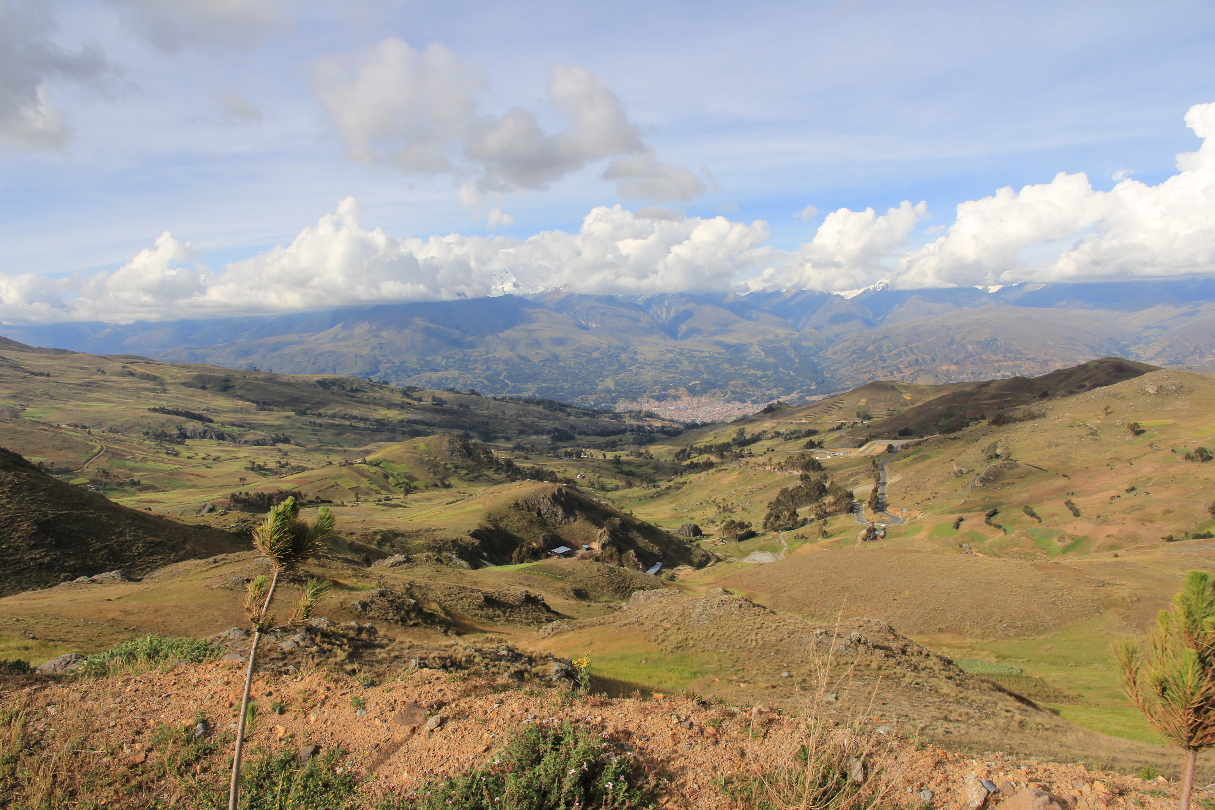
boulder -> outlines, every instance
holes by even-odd
[[[396,554],[372,563],[370,567],[374,568],[383,567],[395,567],[408,564],[410,559],[407,555],[401,554]]]
[[[78,653],[68,653],[52,659],[35,668],[37,672],[43,674],[58,674],[73,671],[81,666],[86,661],[86,656]]]
[[[972,810],[978,810],[986,805],[991,794],[983,780],[977,777],[970,778],[966,785],[965,792],[966,798],[963,806]]]
[[[695,538],[703,536],[703,530],[695,523],[684,523],[677,529],[676,534],[683,537]]]

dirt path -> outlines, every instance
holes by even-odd
[[[103,443],[99,443],[98,449],[82,464],[81,471],[84,472],[90,467],[88,466],[109,449],[108,446]]]

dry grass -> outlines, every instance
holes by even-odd
[[[98,704],[122,699],[116,694],[98,694],[96,688],[70,687],[57,693],[55,703],[47,705],[33,689],[8,694],[0,714],[0,796],[8,797],[0,805],[13,810],[48,810],[65,807],[88,808],[120,807],[139,808],[182,807],[205,807],[221,786],[222,774],[213,767],[217,749],[228,743],[224,734],[195,739],[192,725],[177,727],[161,724],[145,727],[137,744],[119,744],[107,733],[109,721],[95,710]]]
[[[798,731],[791,741],[749,775],[722,780],[723,790],[735,800],[758,810],[866,810],[897,805],[889,764],[880,757],[885,737],[874,730],[868,721],[881,686],[880,676],[869,689],[867,701],[854,703],[852,716],[843,723],[829,718],[829,696],[855,691],[855,671],[862,662],[859,652],[846,661],[837,661],[837,642],[841,636],[841,622],[838,616],[826,653],[816,655],[811,665],[809,696],[798,718]],[[753,711],[751,717],[753,734],[757,721],[764,722],[764,716]]]

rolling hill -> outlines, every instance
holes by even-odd
[[[249,548],[248,538],[205,527],[187,526],[110,502],[103,497],[51,477],[17,454],[0,447],[0,565],[0,596],[118,570],[135,577],[177,561]]]
[[[948,383],[874,382],[804,405],[773,404],[745,420],[690,429],[639,414],[610,414],[555,402],[398,387],[351,377],[270,373],[5,345],[0,358],[0,430],[30,461],[17,470],[54,499],[78,504],[99,534],[68,538],[104,558],[125,541],[114,516],[149,521],[150,540],[131,547],[149,556],[184,545],[189,551],[133,582],[82,582],[3,596],[0,654],[43,660],[61,652],[97,650],[148,631],[209,637],[241,622],[241,589],[261,569],[248,553],[219,553],[175,538],[244,536],[272,500],[294,494],[312,508],[326,500],[338,519],[338,534],[306,572],[334,586],[319,609],[330,622],[375,622],[378,640],[349,665],[397,673],[405,661],[462,657],[469,644],[509,642],[529,655],[593,656],[599,686],[615,693],[691,691],[723,701],[793,708],[806,697],[827,638],[841,631],[851,644],[857,693],[832,708],[841,719],[873,701],[873,714],[893,729],[952,747],[1162,765],[1158,740],[1120,695],[1107,651],[1110,638],[1143,628],[1190,567],[1211,568],[1214,490],[1204,458],[1215,457],[1215,379],[1110,357],[1038,376]],[[889,512],[847,512],[848,492],[863,505],[885,468]],[[74,575],[71,561],[47,556],[44,568]],[[785,504],[779,524],[768,521],[774,502]]]

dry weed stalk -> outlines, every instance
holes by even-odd
[[[860,733],[870,713],[881,683],[880,676],[872,688],[862,712],[858,703],[845,723],[837,724],[827,717],[828,703],[848,704],[847,697],[853,690],[859,653],[837,675],[837,653],[842,612],[834,627],[828,651],[815,659],[810,694],[802,709],[799,733],[782,759],[793,766],[767,770],[758,774],[764,805],[783,810],[865,810],[878,807],[891,798],[893,787],[888,770],[874,767],[875,746],[879,738],[874,734]]]

